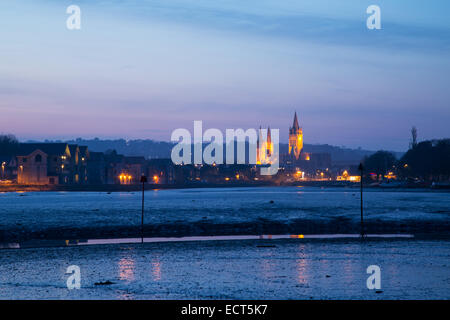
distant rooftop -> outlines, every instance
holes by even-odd
[[[30,154],[37,149],[41,150],[49,155],[61,155],[65,154],[68,144],[66,143],[20,143],[19,145],[19,149],[17,153],[18,156],[26,156]]]

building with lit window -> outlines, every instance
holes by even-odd
[[[63,143],[23,143],[19,145],[19,149],[17,155],[17,184],[34,184],[38,185],[53,184],[65,184],[69,183],[69,165],[70,153],[68,145]]]

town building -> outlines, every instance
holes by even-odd
[[[88,167],[88,162],[90,158],[90,151],[89,151],[87,146],[79,146],[79,162],[78,166],[79,176],[79,183],[82,184],[87,184],[91,182],[89,182]]]
[[[71,175],[70,170],[70,160],[71,156],[70,152],[69,145],[65,143],[23,143],[19,145],[19,149],[17,155],[17,184],[34,184],[38,185],[53,184],[69,184]]]
[[[180,182],[180,168],[174,165],[171,159],[152,159],[147,161],[147,174],[149,183],[158,184],[175,184]]]
[[[75,184],[88,183],[87,178],[87,160],[89,153],[86,147],[64,143],[21,143],[16,156],[17,162],[17,184],[47,185],[46,184],[52,185]]]
[[[85,167],[87,171],[87,180],[89,184],[95,185],[99,185],[106,184],[108,175],[107,164],[104,153],[100,152],[89,152],[89,158],[85,161],[86,163]]]
[[[12,183],[13,180],[17,179],[17,158],[14,156],[8,156],[4,155],[6,156],[0,156],[0,181],[3,183]]]

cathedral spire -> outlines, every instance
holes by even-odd
[[[291,127],[295,130],[298,130],[299,128],[298,120],[296,112],[295,112],[293,124],[293,127]]]

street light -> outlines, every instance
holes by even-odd
[[[140,179],[140,181],[142,184],[142,204],[141,221],[141,243],[143,243],[143,238],[144,234],[143,233],[144,215],[144,198],[145,184],[147,181],[147,177],[144,175],[142,175]]]

